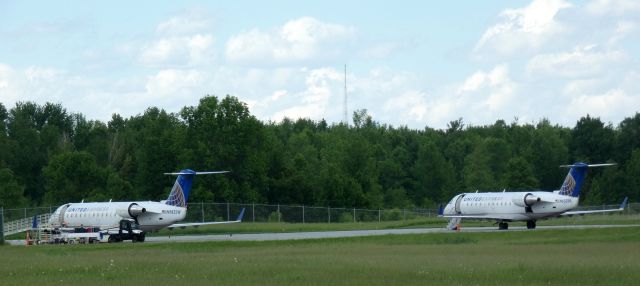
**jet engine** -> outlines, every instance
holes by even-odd
[[[537,197],[530,193],[526,193],[523,197],[519,196],[514,196],[512,200],[515,205],[523,207],[530,207],[534,204],[541,201],[541,198]]]
[[[136,203],[132,203],[125,209],[119,209],[117,210],[117,214],[122,217],[129,218],[136,218],[140,215],[146,212],[146,208],[140,206]]]

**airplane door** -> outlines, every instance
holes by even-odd
[[[59,226],[64,226],[65,222],[64,219],[66,211],[69,206],[69,204],[63,205],[65,206],[60,207],[60,211],[58,215],[58,222]]]
[[[455,211],[457,214],[461,214],[461,204],[462,200],[465,195],[466,194],[461,194],[457,199],[455,203]]]

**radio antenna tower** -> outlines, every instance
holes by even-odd
[[[347,67],[345,63],[344,68],[344,90],[343,109],[343,113],[344,119],[343,117],[344,122],[347,127],[349,126],[348,118],[347,103]]]

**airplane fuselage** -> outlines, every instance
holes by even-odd
[[[445,207],[443,213],[446,216],[471,216],[479,218],[485,217],[488,219],[494,219],[504,221],[524,221],[535,220],[549,217],[553,217],[575,208],[578,204],[578,198],[562,195],[552,192],[487,192],[485,193],[465,193],[455,196]]]
[[[107,229],[118,228],[120,221],[124,219],[135,219],[141,231],[155,231],[185,219],[187,209],[183,207],[168,205],[163,202],[143,201],[145,202],[105,202],[83,203],[71,203],[60,206],[52,215],[49,222],[52,227],[66,227],[70,228],[83,227],[96,227],[102,229]]]

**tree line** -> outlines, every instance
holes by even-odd
[[[588,115],[579,119],[573,128],[554,125],[546,119],[531,123],[497,121],[490,125],[479,126],[465,125],[462,119],[451,121],[445,129],[396,127],[376,122],[364,109],[353,112],[353,125],[335,124],[304,119],[262,122],[251,115],[246,104],[233,97],[204,96],[197,106],[187,106],[177,113],[168,113],[153,106],[140,114],[126,119],[115,113],[108,122],[86,119],[84,115],[68,112],[61,104],[20,102],[8,110],[0,102],[0,206],[7,208],[58,204],[81,201],[154,200],[166,199],[175,178],[162,174],[186,168],[197,170],[230,170],[228,174],[197,177],[190,197],[190,201],[294,204],[339,207],[392,208],[431,208],[460,192],[518,190],[557,190],[568,171],[557,166],[578,161],[594,163],[616,162],[616,167],[591,169],[581,197],[589,204],[616,203],[626,196],[637,202],[640,196],[640,112],[615,126]]]

